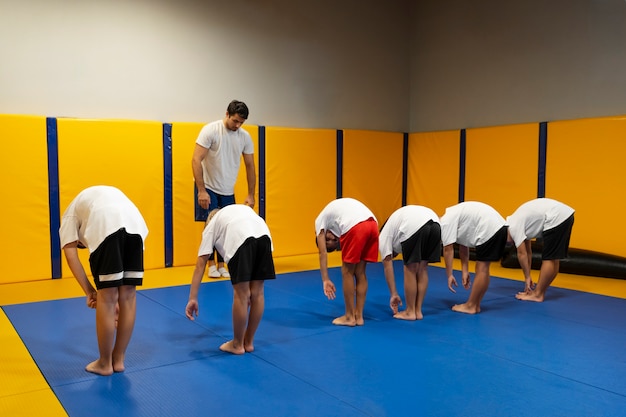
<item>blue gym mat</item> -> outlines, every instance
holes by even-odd
[[[451,312],[451,305],[464,302],[469,294],[462,288],[455,294],[448,291],[444,269],[429,268],[430,281],[421,321],[409,322],[393,319],[388,305],[389,295],[380,263],[368,265],[369,287],[365,311],[365,325],[353,329],[331,325],[332,319],[344,313],[342,296],[331,302],[323,295],[319,271],[284,274],[266,284],[266,310],[255,340],[255,352],[237,356],[220,352],[219,345],[232,337],[231,317],[232,287],[228,281],[204,283],[199,294],[200,314],[194,323],[183,317],[190,287],[182,286],[138,291],[136,327],[127,353],[126,372],[103,378],[84,371],[84,366],[97,357],[94,311],[86,308],[84,297],[2,307],[69,416],[259,416],[263,417],[300,416],[623,416],[626,409],[626,300],[551,287],[544,303],[521,302],[513,298],[523,283],[494,277],[482,303],[482,313],[474,316]],[[402,294],[402,264],[398,260],[394,264],[398,288]],[[340,291],[340,269],[333,268],[330,275]]]

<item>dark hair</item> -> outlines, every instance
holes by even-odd
[[[236,100],[232,100],[229,104],[227,108],[228,115],[232,115],[237,114],[242,117],[242,118],[247,119],[249,115],[249,110],[246,104],[243,102]]]

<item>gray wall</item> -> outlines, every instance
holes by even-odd
[[[317,0],[313,1],[265,0],[218,1],[214,0],[0,0],[0,113],[91,118],[112,118],[169,121],[208,121],[222,117],[228,102],[233,98],[246,101],[251,109],[250,124],[315,128],[356,128],[372,130],[404,131],[408,129],[409,42],[410,24],[409,3],[405,0]]]
[[[0,113],[77,117],[172,121],[208,121],[221,117],[229,100],[236,97],[250,104],[252,124],[314,128],[349,128],[392,131],[425,131],[626,114],[626,2],[622,0],[380,0],[242,0],[230,2],[207,0],[0,0]]]
[[[603,116],[626,114],[626,2],[622,0],[425,0],[414,2],[412,14],[410,131],[427,131]]]

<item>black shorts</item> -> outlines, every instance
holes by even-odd
[[[557,226],[543,232],[543,239],[542,260],[549,260],[564,259],[568,257],[568,251],[570,239],[574,222],[574,215],[572,214],[569,218]]]
[[[142,282],[144,270],[143,261],[143,241],[140,235],[136,234],[128,234],[124,227],[116,232],[107,237],[90,256],[89,261],[96,288],[99,289],[117,287],[124,285],[128,285],[141,286]]]
[[[509,226],[504,226],[496,232],[488,241],[481,245],[478,245],[475,249],[476,261],[481,261],[488,262],[500,260],[504,254],[506,244],[508,235],[507,231]]]
[[[275,279],[276,275],[274,265],[271,248],[271,239],[267,236],[262,236],[258,238],[252,237],[245,240],[228,263],[228,268],[231,278],[232,285],[255,280],[262,280]]]
[[[430,263],[441,261],[441,229],[439,224],[430,220],[413,234],[413,235],[403,242],[401,242],[403,261],[405,265],[413,263],[418,263],[424,260]]]

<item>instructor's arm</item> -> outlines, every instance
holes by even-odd
[[[192,170],[194,179],[198,192],[198,204],[205,210],[209,208],[210,198],[206,190],[204,182],[203,175],[202,161],[208,153],[208,149],[201,146],[195,143],[194,153],[192,159]]]

